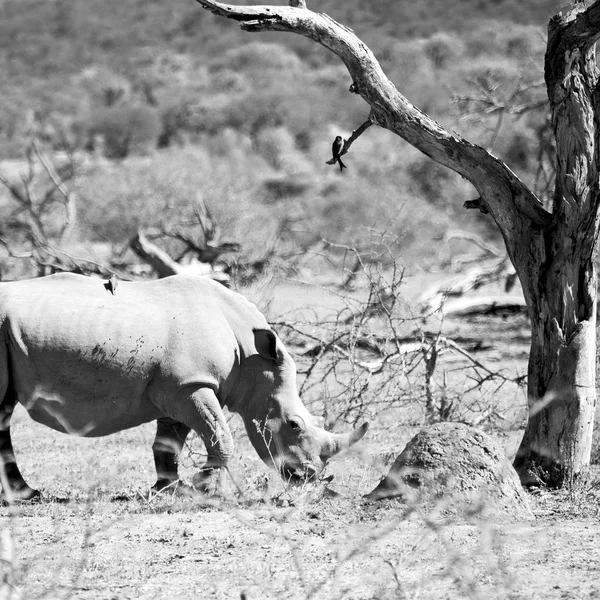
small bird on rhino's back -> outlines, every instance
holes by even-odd
[[[118,282],[117,278],[115,274],[112,274],[107,282],[103,283],[106,290],[111,292],[112,296],[116,294],[116,290],[118,286]]]

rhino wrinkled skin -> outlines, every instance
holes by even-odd
[[[62,274],[36,279],[0,284],[0,455],[13,497],[27,499],[39,494],[26,484],[15,462],[10,433],[10,419],[17,401],[23,404],[34,420],[65,433],[92,437],[103,436],[157,419],[157,433],[153,448],[157,477],[156,489],[161,489],[177,480],[177,460],[189,430],[197,431],[206,446],[207,463],[194,481],[206,492],[218,492],[220,477],[233,451],[233,442],[222,408],[241,414],[252,445],[263,460],[291,479],[307,479],[321,471],[328,458],[363,437],[367,424],[347,434],[331,434],[318,426],[297,395],[295,363],[257,308],[243,297],[204,277],[175,276],[151,282],[120,282],[117,292],[108,293],[101,280],[72,274]]]

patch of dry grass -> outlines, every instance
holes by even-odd
[[[208,500],[201,496],[165,492],[154,496],[148,491],[154,480],[151,448],[154,432],[152,424],[93,441],[68,437],[31,422],[21,409],[15,418],[14,435],[20,465],[28,482],[44,491],[44,501],[2,510],[2,528],[10,530],[15,546],[16,563],[10,574],[27,598],[80,598],[93,600],[119,598],[238,598],[243,590],[249,600],[296,598],[303,600],[385,600],[395,598],[561,598],[561,586],[570,586],[574,598],[586,597],[595,585],[577,576],[599,555],[594,539],[600,532],[597,516],[598,487],[593,478],[569,496],[541,493],[531,498],[537,518],[534,524],[489,522],[476,513],[468,520],[448,516],[442,509],[425,514],[418,506],[407,506],[397,501],[367,502],[361,497],[372,490],[419,425],[419,408],[408,403],[393,410],[369,409],[370,431],[352,450],[330,461],[324,475],[334,479],[292,488],[261,463],[247,439],[238,416],[230,418],[237,449],[231,465],[233,495],[225,500]],[[514,368],[522,368],[527,356],[515,352],[514,337],[503,322],[494,330],[489,321],[455,326],[464,334],[496,333],[493,348],[477,357],[506,366],[506,356],[516,357]],[[187,443],[181,463],[181,475],[189,481],[204,459],[203,446],[193,436]],[[323,291],[310,287],[300,300],[297,284],[282,286],[287,298],[336,309]],[[509,456],[514,452],[518,438],[514,419],[505,430],[494,434]],[[516,398],[509,394],[495,398],[498,406],[513,407]],[[252,291],[272,297],[272,290],[258,286]],[[439,364],[445,369],[458,366],[456,358]],[[513,419],[516,413],[509,411],[503,414]],[[277,311],[277,302],[268,308]]]

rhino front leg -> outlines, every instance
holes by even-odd
[[[40,492],[31,488],[24,480],[16,462],[11,436],[10,425],[17,398],[15,393],[9,388],[0,403],[0,499],[5,501],[24,500],[30,500],[40,497]],[[4,489],[8,486],[9,490]]]
[[[157,474],[157,481],[153,489],[158,491],[172,484],[178,480],[178,473],[177,468],[179,457],[181,452],[186,438],[191,429],[189,426],[170,418],[160,418],[157,422],[157,431],[153,447],[154,460]]]
[[[210,388],[199,388],[190,393],[181,393],[174,399],[167,403],[156,402],[159,409],[170,418],[194,430],[201,438],[206,447],[207,455],[206,464],[193,480],[195,487],[208,494],[218,494],[223,493],[226,479],[226,467],[233,453],[233,439],[220,405],[215,393]]]

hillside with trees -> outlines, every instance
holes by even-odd
[[[407,255],[407,262],[428,264],[450,258],[451,250],[432,249],[431,239],[439,238],[459,218],[462,227],[496,237],[483,216],[461,208],[473,192],[469,185],[383,131],[371,131],[348,157],[348,170],[341,177],[326,163],[336,133],[346,136],[367,117],[362,102],[347,91],[350,83],[345,69],[328,53],[298,36],[274,34],[251,38],[199,9],[194,2],[57,0],[49,3],[25,0],[4,2],[0,22],[0,59],[5,76],[0,83],[0,161],[22,158],[34,132],[47,153],[67,151],[88,162],[74,180],[79,198],[78,219],[72,242],[123,243],[142,226],[156,226],[168,209],[184,208],[200,193],[234,237],[258,228],[268,240],[284,231],[289,253],[300,252],[324,237],[345,244],[362,244],[372,237],[372,231],[391,228]],[[542,69],[547,3],[483,2],[473,0],[454,3],[324,2],[320,9],[352,27],[371,46],[387,74],[413,103],[442,123],[496,153],[543,197],[550,167],[538,149],[548,134]],[[3,236],[19,225],[10,205],[5,203]],[[262,254],[251,240],[242,250],[242,259]],[[363,200],[374,193],[380,200],[378,207]],[[417,232],[421,223],[428,223],[427,236]],[[243,216],[231,206],[248,208]],[[13,271],[12,258],[2,270]]]

